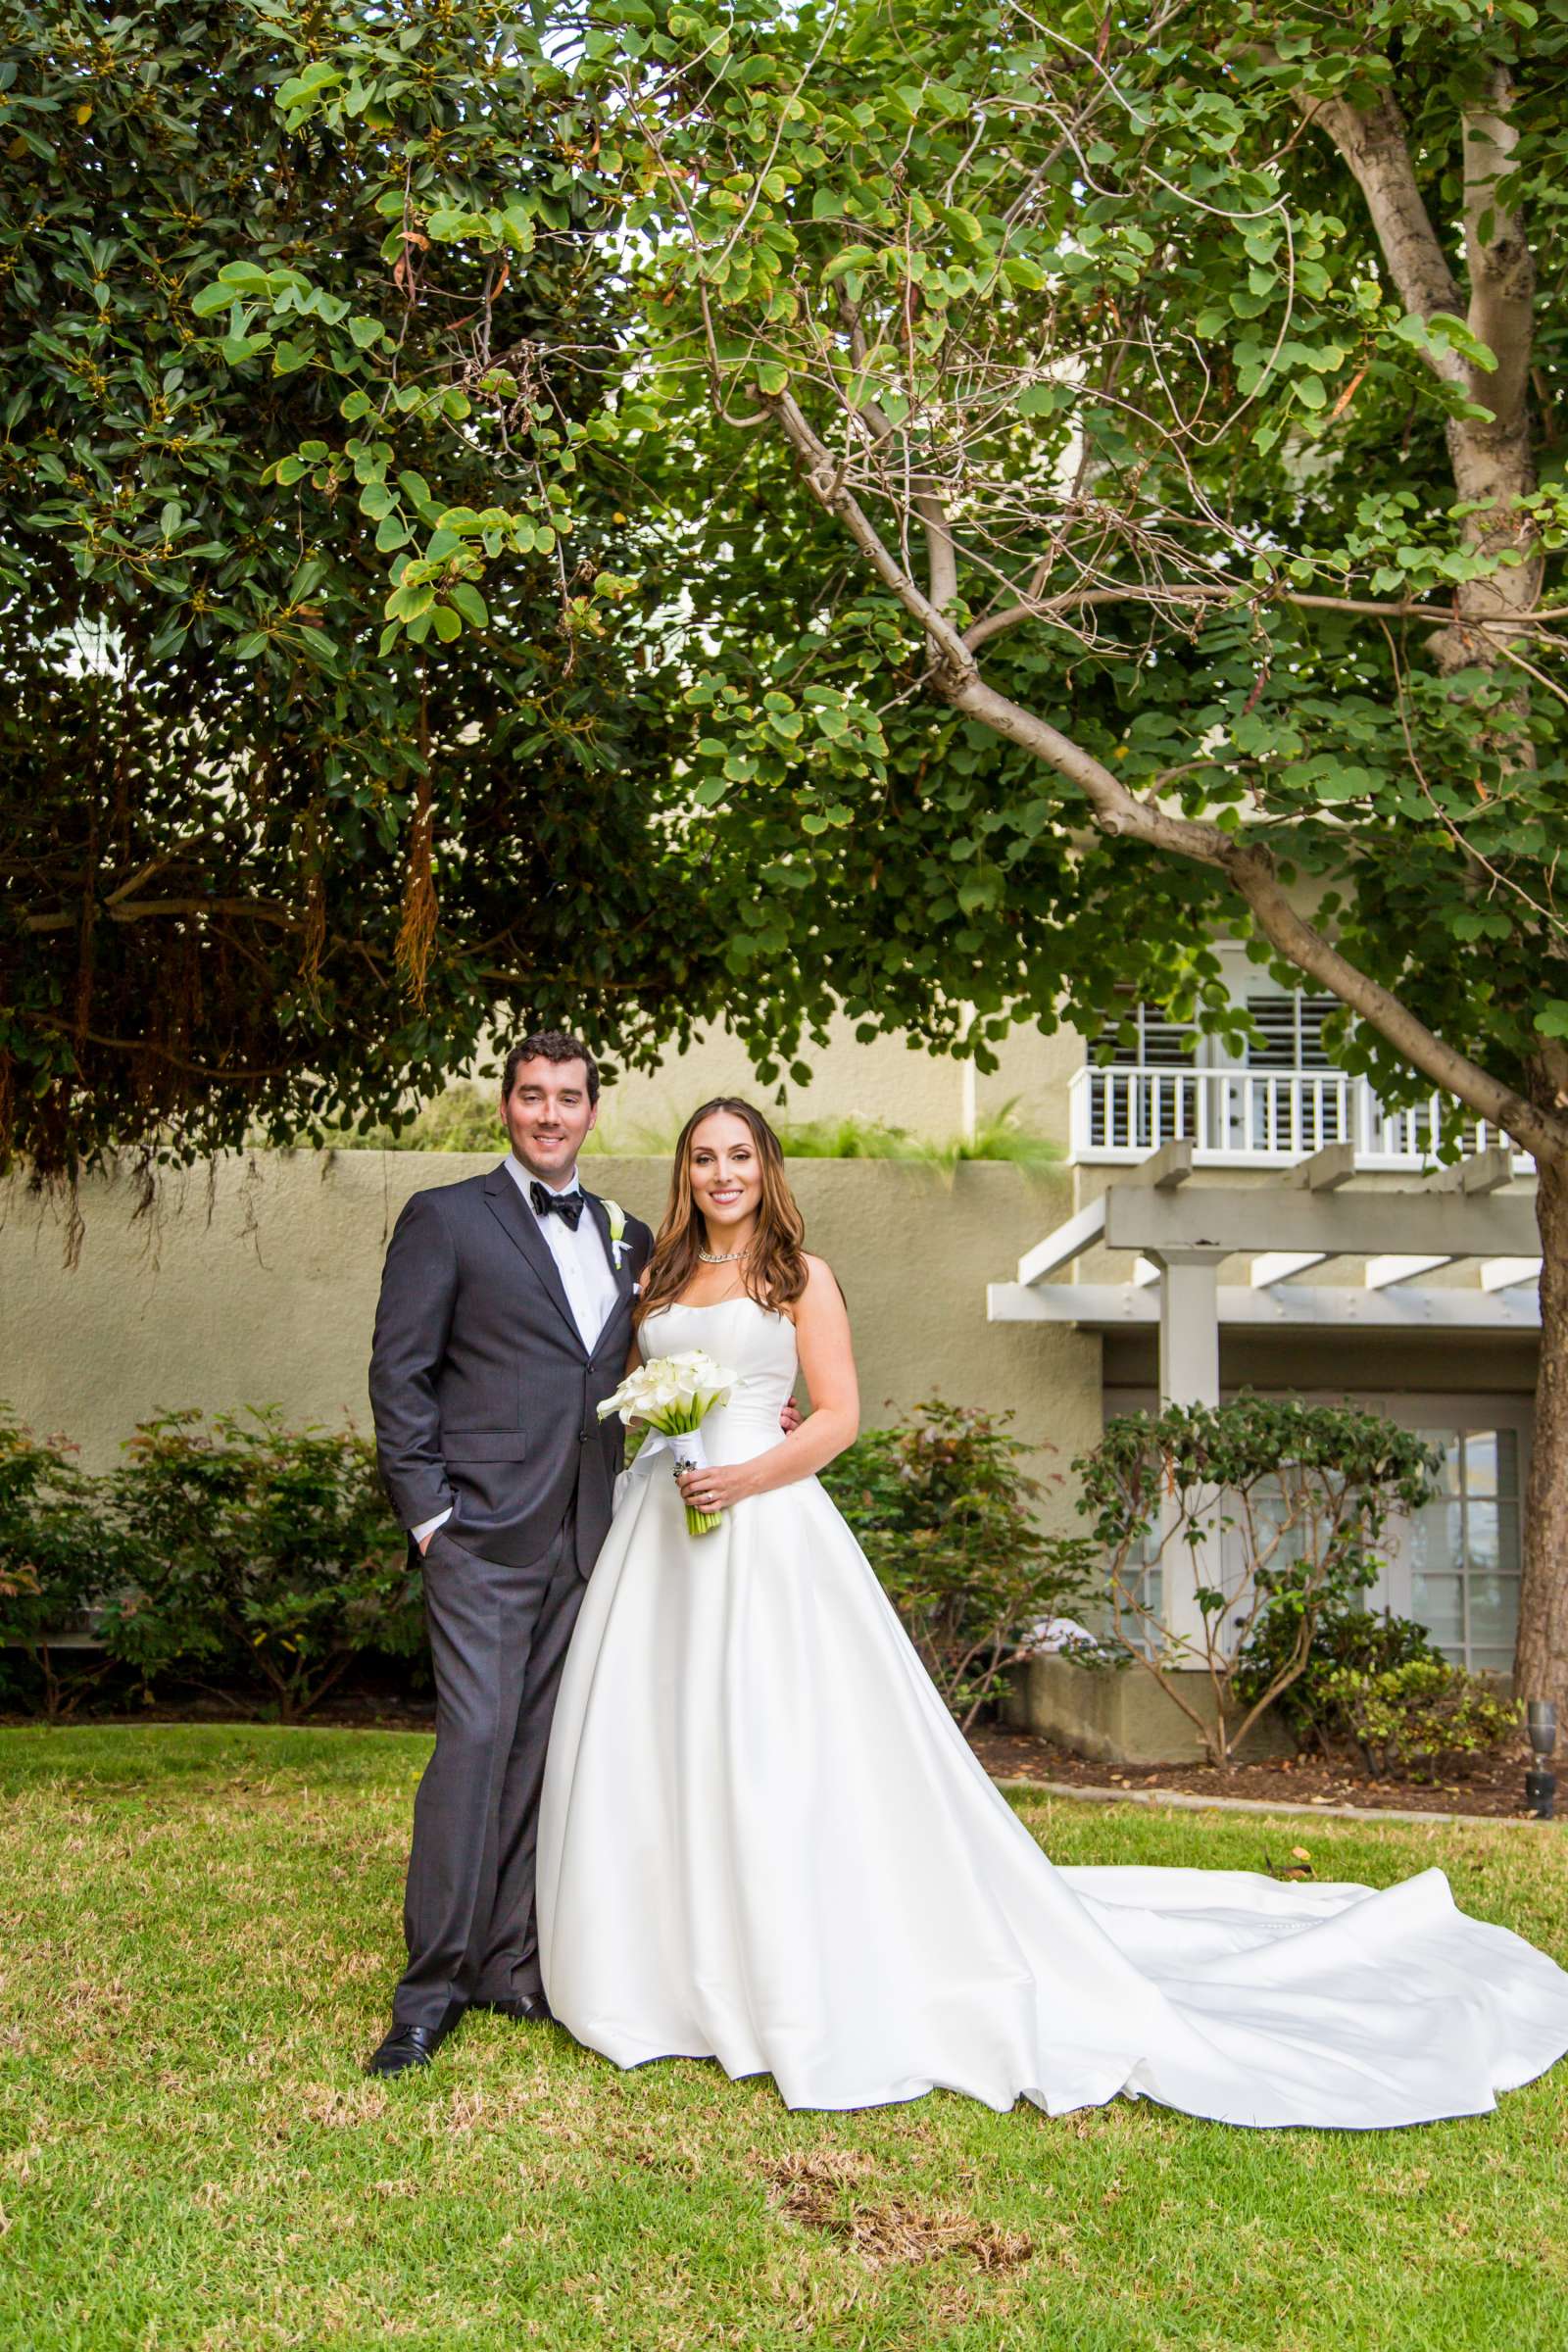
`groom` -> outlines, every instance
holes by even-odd
[[[525,1036],[506,1056],[501,1103],[512,1152],[491,1173],[414,1195],[399,1217],[386,1257],[368,1373],[380,1470],[393,1504],[422,1557],[426,1613],[438,1699],[436,1745],[417,1790],[405,1909],[408,1965],[395,1992],[392,2028],[368,2063],[379,2077],[425,2065],[469,2007],[546,2020],[533,1893],[538,1805],[558,1684],[586,1581],[608,1530],[623,1434],[616,1418],[600,1423],[595,1407],[618,1386],[628,1357],[634,1289],[653,1246],[650,1229],[580,1188],[577,1155],[596,1120],[600,1078],[588,1049],[560,1030]]]

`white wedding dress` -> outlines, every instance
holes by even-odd
[[[1384,2128],[1487,2111],[1568,2050],[1568,1974],[1509,1931],[1460,1914],[1437,1868],[1382,1892],[1216,1870],[1054,1867],[969,1752],[842,1518],[814,1477],[739,1503],[711,1535],[690,1539],[666,1451],[631,1469],[579,1615],[554,1720],[538,1841],[538,1908],[543,1976],[553,2012],[579,2040],[625,2068],[663,2056],[715,2057],[732,2078],[769,2072],[790,2108],[849,2109],[909,2099],[942,2085],[1006,2111],[1021,2095],[1056,2115],[1126,2093],[1234,2125]],[[709,1459],[732,1463],[780,1442],[779,1414],[797,1372],[793,1325],[744,1299],[658,1311],[642,1328],[645,1357],[699,1344],[740,1375],[731,1401],[704,1424]]]

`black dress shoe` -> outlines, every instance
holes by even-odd
[[[555,2023],[554,2015],[543,1992],[532,1996],[509,1996],[493,1999],[476,1999],[468,2005],[474,2012],[500,2015],[514,2022]]]
[[[416,2068],[429,2066],[435,2052],[456,2028],[465,2013],[465,2004],[453,2001],[439,2023],[433,2026],[396,2023],[368,2061],[366,2071],[373,2076],[388,2078]]]

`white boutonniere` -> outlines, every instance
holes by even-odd
[[[608,1215],[613,1269],[618,1274],[626,1246],[625,1238],[627,1219],[625,1211],[617,1201],[605,1198],[604,1204]]]

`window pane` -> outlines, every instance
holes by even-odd
[[[1512,1496],[1518,1494],[1518,1435],[1512,1430],[1473,1430],[1465,1433],[1463,1443],[1464,1477],[1467,1491],[1472,1494]]]
[[[1463,1505],[1457,1501],[1437,1501],[1424,1506],[1414,1517],[1411,1530],[1411,1563],[1418,1572],[1457,1570],[1464,1561],[1463,1525]]]
[[[1521,1566],[1520,1440],[1516,1430],[1485,1427],[1424,1431],[1419,1434],[1442,1454],[1437,1499],[1413,1516],[1408,1555],[1412,1570],[1412,1612],[1448,1655],[1478,1671],[1507,1671],[1511,1665],[1518,1613],[1519,1571]]]
[[[1459,1493],[1459,1463],[1460,1457],[1458,1433],[1449,1429],[1422,1429],[1418,1434],[1423,1443],[1438,1449],[1444,1458],[1436,1477],[1440,1493],[1455,1494]]]
[[[1472,1576],[1469,1589],[1472,1663],[1481,1663],[1482,1650],[1504,1650],[1510,1661],[1517,1630],[1519,1580],[1513,1576]]]
[[[1519,1505],[1515,1504],[1485,1501],[1467,1504],[1465,1564],[1473,1571],[1517,1572],[1520,1566]]]
[[[1495,1570],[1498,1566],[1498,1506],[1493,1501],[1472,1502],[1467,1511],[1465,1556],[1466,1565],[1473,1570]]]
[[[1436,1643],[1446,1651],[1450,1651],[1463,1660],[1463,1619],[1462,1579],[1457,1575],[1418,1574],[1412,1578],[1412,1613],[1416,1621],[1425,1626]]]

